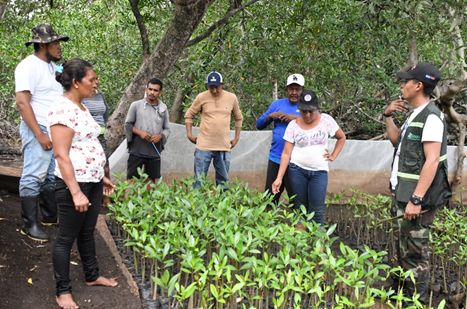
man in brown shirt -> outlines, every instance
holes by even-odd
[[[227,188],[225,183],[230,179],[228,175],[230,164],[230,149],[236,145],[239,139],[240,135],[243,117],[239,107],[239,103],[235,94],[223,90],[224,83],[221,74],[215,71],[208,74],[206,82],[208,90],[201,93],[197,96],[192,105],[187,111],[185,115],[185,120],[188,139],[196,145],[194,166],[196,182],[193,187],[198,189],[207,173],[212,160],[216,173],[216,185],[222,185],[225,190]],[[199,132],[197,137],[193,136],[192,131],[193,119],[200,113],[201,115],[201,122]],[[232,113],[235,121],[235,138],[230,141],[230,123]]]

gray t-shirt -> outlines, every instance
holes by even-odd
[[[130,107],[125,122],[125,132],[128,144],[129,152],[135,155],[140,155],[148,157],[158,157],[158,154],[152,143],[146,140],[142,140],[139,136],[133,133],[133,126],[137,129],[145,132],[151,135],[162,134],[162,140],[156,146],[159,152],[163,150],[165,144],[170,133],[168,110],[166,105],[160,100],[158,100],[158,106],[152,106],[144,99],[133,102]]]
[[[101,90],[98,90],[98,93],[94,97],[90,98],[86,98],[82,100],[82,104],[87,107],[94,120],[98,123],[100,127],[105,127],[107,123],[109,115],[109,109],[104,96]]]

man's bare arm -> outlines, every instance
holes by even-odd
[[[16,103],[19,109],[21,116],[23,120],[35,135],[44,150],[49,150],[53,148],[52,142],[48,134],[43,132],[38,123],[34,114],[34,112],[30,104],[30,101],[32,96],[30,91],[22,91],[16,93]]]
[[[401,131],[395,124],[392,117],[385,117],[386,129],[387,134],[389,139],[393,145],[394,146],[396,146],[397,141],[401,132]],[[395,112],[402,112],[406,110],[406,101],[401,99],[399,99],[390,103],[386,108],[384,113],[387,115],[390,115]]]

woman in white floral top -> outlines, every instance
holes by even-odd
[[[277,194],[281,185],[283,176],[288,164],[289,168],[289,175],[294,192],[296,196],[294,200],[295,208],[299,209],[300,205],[304,205],[309,215],[314,212],[313,221],[323,226],[325,221],[323,217],[328,179],[328,163],[334,161],[337,157],[344,145],[346,138],[344,133],[333,118],[327,114],[318,112],[318,100],[315,92],[308,90],[304,90],[301,95],[300,100],[297,105],[301,116],[294,121],[290,122],[285,132],[284,138],[286,142],[283,151],[278,175],[272,186],[273,193]],[[335,147],[331,155],[328,150],[328,138],[334,136],[337,140]],[[304,229],[303,225],[299,223],[296,228]]]
[[[95,252],[94,233],[103,193],[111,194],[113,190],[113,185],[108,178],[104,176],[104,166],[106,162],[104,152],[98,139],[100,128],[85,106],[81,104],[82,99],[90,97],[95,93],[98,83],[96,74],[90,63],[81,59],[72,59],[57,67],[56,79],[65,89],[64,95],[56,100],[49,110],[48,119],[49,130],[54,147],[54,155],[56,160],[55,179],[55,188],[56,200],[59,212],[59,229],[54,244],[52,254],[56,284],[57,303],[61,308],[72,309],[78,308],[71,294],[71,281],[69,277],[70,251],[76,238],[77,244],[83,266],[86,284],[91,285],[117,286],[117,281],[100,276]]]

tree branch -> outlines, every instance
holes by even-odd
[[[138,27],[140,32],[142,42],[143,54],[144,57],[148,57],[150,54],[150,46],[146,28],[145,27],[144,22],[138,7],[139,1],[140,0],[129,0],[130,4],[131,4],[131,8],[137,22]]]
[[[461,32],[459,26],[454,27],[454,36],[457,43],[458,48],[452,48],[451,51],[452,55],[450,56],[454,59],[458,58],[460,61],[458,65],[459,67],[458,74],[455,80],[445,80],[443,86],[444,90],[440,97],[440,100],[447,115],[451,118],[454,123],[467,125],[467,116],[457,113],[453,107],[455,100],[455,96],[464,88],[467,83],[467,77],[465,58],[465,50],[464,43]],[[455,10],[449,9],[449,15],[453,18],[455,14]],[[457,54],[457,58],[455,54]]]
[[[466,134],[465,130],[467,122],[467,116],[456,112],[453,106],[455,101],[455,97],[463,88],[467,82],[467,73],[465,69],[466,67],[464,50],[465,51],[464,43],[459,26],[455,26],[453,35],[457,44],[458,48],[452,47],[450,50],[450,59],[459,59],[458,62],[452,61],[452,66],[459,66],[457,77],[453,80],[446,79],[443,83],[442,88],[442,92],[440,96],[440,101],[443,106],[443,110],[452,121],[457,124],[459,133],[458,138],[458,156],[457,167],[455,177],[451,185],[452,192],[456,192],[462,181],[462,173],[464,165],[465,154],[463,152]],[[449,8],[448,13],[453,19],[457,12],[451,8]]]
[[[409,29],[408,45],[408,49],[409,57],[406,64],[401,70],[402,71],[407,71],[415,65],[418,61],[417,45],[416,40],[416,32],[413,31]]]
[[[353,102],[351,101],[350,103],[356,107],[359,111],[369,118],[373,120],[378,123],[385,125],[385,122],[383,122],[380,120],[373,117],[369,114],[365,112],[362,108]],[[363,102],[358,102],[361,103]]]
[[[383,133],[383,134],[377,136],[369,139],[370,140],[378,140],[387,139],[387,133]]]
[[[200,42],[206,38],[210,36],[213,31],[227,23],[228,19],[240,11],[245,9],[247,7],[257,2],[259,0],[251,0],[244,5],[238,6],[241,2],[242,1],[234,1],[230,0],[230,5],[228,10],[223,17],[212,25],[202,34],[193,39],[190,40],[186,43],[185,48],[192,46]]]

